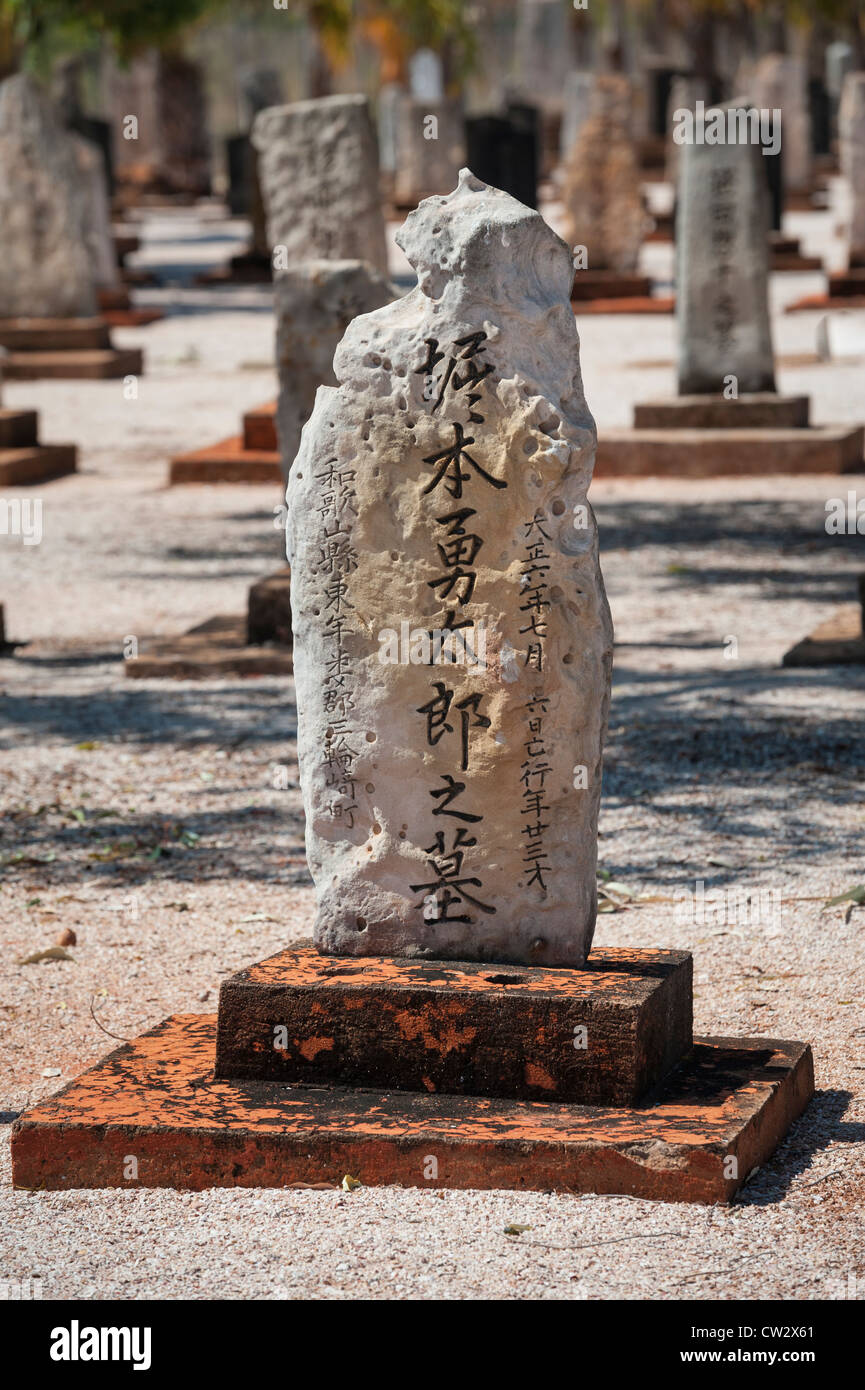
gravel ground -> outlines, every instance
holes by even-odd
[[[782,671],[782,652],[854,594],[865,538],[825,534],[825,500],[865,484],[865,478],[602,482],[592,488],[618,642],[601,824],[601,864],[636,895],[625,910],[599,917],[598,943],[686,948],[695,953],[697,1032],[809,1039],[815,1050],[818,1096],[774,1157],[728,1209],[656,1204],[622,1197],[380,1190],[14,1193],[2,1144],[0,1281],[40,1276],[44,1298],[830,1298],[865,1284],[865,1027],[865,907],[822,909],[824,900],[864,881],[862,791],[864,670]],[[236,432],[241,411],[275,394],[267,291],[194,291],[177,284],[141,296],[172,308],[164,322],[115,336],[148,352],[138,401],[125,401],[118,383],[19,383],[7,387],[6,403],[38,406],[45,440],[76,439],[83,471],[42,490],[44,538],[38,547],[0,536],[0,592],[10,637],[30,643],[0,665],[2,1118],[6,1123],[116,1045],[174,1012],[214,1010],[221,977],[308,934],[312,905],[296,771],[294,692],[290,681],[124,682],[120,657],[125,636],[178,631],[217,612],[241,612],[248,584],[280,563],[275,488],[165,489],[167,457]],[[601,429],[629,423],[632,401],[672,393],[673,322],[609,317],[581,321],[586,392]],[[814,362],[815,315],[775,316],[781,389],[811,394],[815,420],[862,418],[862,365]],[[143,259],[171,267],[174,280],[234,249],[236,224],[196,221],[188,216],[148,220]],[[708,889],[773,890],[775,908],[750,925],[734,911],[696,923],[673,900],[702,880]],[[78,936],[69,961],[16,965],[68,927]],[[836,254],[830,213],[795,219],[810,247]],[[775,306],[819,286],[818,276],[779,276],[772,282]]]

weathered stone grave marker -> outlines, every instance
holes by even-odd
[[[727,1201],[769,1154],[814,1093],[810,1048],[793,1042],[691,1038],[691,958],[687,953],[594,946],[596,820],[612,643],[593,518],[586,499],[596,436],[582,391],[578,341],[570,305],[570,251],[536,213],[463,171],[455,193],[426,201],[407,221],[401,237],[420,282],[405,298],[353,320],[335,357],[336,386],[321,387],[289,480],[289,532],[297,667],[298,739],[310,865],[317,889],[316,949],[287,950],[223,982],[218,1016],[173,1016],[16,1121],[12,1142],[14,1183],[32,1188],[124,1185],[126,1155],[138,1154],[138,1186],[337,1184],[349,1172],[365,1184],[614,1192],[680,1201]]]
[[[141,372],[142,358],[138,350],[112,350],[106,322],[98,315],[94,234],[98,211],[88,201],[89,183],[80,166],[81,138],[65,131],[57,120],[46,95],[29,75],[17,74],[0,83],[0,245],[0,345],[9,350],[4,371],[11,380],[47,376],[72,377],[114,377]]]
[[[606,431],[598,447],[598,474],[679,474],[697,476],[750,473],[844,472],[862,462],[863,430],[846,426],[808,427],[809,401],[805,396],[780,396],[776,391],[768,293],[768,195],[758,146],[740,143],[710,145],[693,143],[682,145],[676,245],[677,258],[678,398],[635,405],[633,430]]]

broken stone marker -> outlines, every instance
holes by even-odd
[[[774,364],[768,301],[768,197],[758,148],[745,144],[683,144],[677,227],[677,312],[679,331],[678,393],[731,393],[774,392]]]
[[[582,391],[577,333],[570,302],[571,252],[536,213],[463,170],[454,193],[425,201],[408,218],[398,240],[420,277],[416,290],[350,325],[333,360],[338,387],[321,387],[290,476],[288,533],[299,723],[299,757],[307,825],[307,852],[317,892],[316,944],[323,953],[370,954],[581,966],[591,943],[596,911],[596,842],[602,744],[610,691],[611,623],[599,567],[595,521],[587,502],[596,434]]]
[[[336,385],[332,356],[352,319],[390,302],[396,294],[385,278],[364,261],[319,260],[302,263],[274,276],[274,294],[277,329],[276,353],[280,387],[277,414],[277,429],[285,479],[300,445],[301,430],[312,410],[319,385]]]
[[[377,146],[367,100],[359,95],[325,97],[267,109],[257,115],[252,132],[252,142],[259,155],[258,169],[267,215],[268,240],[274,251],[275,270],[312,258],[366,260],[383,274],[388,273],[385,232],[380,200]]]

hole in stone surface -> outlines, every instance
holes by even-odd
[[[367,742],[375,742],[377,735],[373,732],[367,732],[365,737]]]
[[[397,836],[401,839],[406,839],[406,832],[405,830],[401,830]]]
[[[390,557],[393,562],[397,562],[399,560],[399,556],[398,552],[391,552]]]
[[[303,476],[302,472],[297,472],[296,475],[297,479],[299,479],[299,480],[303,478]]]
[[[562,515],[565,510],[565,504],[561,499],[557,499],[552,502],[551,510],[554,515]]]
[[[555,415],[540,423],[539,428],[542,432],[548,435],[554,434],[558,428],[560,423],[559,417]]]
[[[377,354],[370,354],[370,364],[374,366],[381,366],[381,357]]]
[[[557,602],[563,598],[563,590],[558,586],[552,586],[550,590],[550,599]]]
[[[523,451],[526,456],[531,456],[537,449],[537,443],[532,439],[526,439],[523,444]]]
[[[366,792],[370,794],[374,793],[376,787],[371,783],[367,783],[365,787]]]
[[[367,922],[365,918],[359,915],[356,919],[356,927],[359,932],[364,932],[367,928]]]
[[[564,664],[572,664],[574,659],[573,653],[569,652],[565,653],[562,659]]]
[[[372,827],[372,834],[376,835],[380,834],[382,830],[381,824],[375,822]]]

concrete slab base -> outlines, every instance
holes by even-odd
[[[813,1094],[813,1063],[808,1045],[765,1039],[696,1038],[690,1058],[649,1102],[632,1107],[613,1108],[439,1094],[214,1080],[215,1016],[177,1015],[113,1053],[60,1092],[19,1117],[12,1129],[13,1184],[19,1189],[273,1187],[340,1182],[348,1173],[367,1185],[617,1193],[669,1201],[728,1202],[754,1169],[764,1164]]]
[[[865,472],[865,434],[862,427],[827,426],[804,429],[643,429],[606,431],[599,439],[594,476],[672,476],[695,477],[814,473],[839,474]]]
[[[636,429],[662,430],[677,429],[740,429],[803,428],[809,425],[809,396],[782,396],[771,392],[743,394],[733,399],[707,394],[685,395],[659,401],[637,403],[634,408],[634,425]]]
[[[4,361],[4,377],[11,380],[64,379],[70,380],[115,379],[130,375],[140,375],[143,369],[143,355],[140,349],[108,349],[10,352]]]
[[[129,658],[124,663],[125,675],[131,679],[159,678],[182,679],[201,679],[231,676],[258,676],[291,674],[293,670],[292,649],[251,645],[247,642],[247,622],[245,616],[219,615],[176,637],[145,640],[140,644],[138,656]]]
[[[692,960],[689,952],[595,947],[583,969],[558,969],[460,961],[412,960],[387,957],[337,958],[308,949],[284,951],[227,979],[220,988],[216,1070],[217,1077],[353,1086],[604,1105],[631,1105],[664,1079],[690,1050],[692,1041]]]

